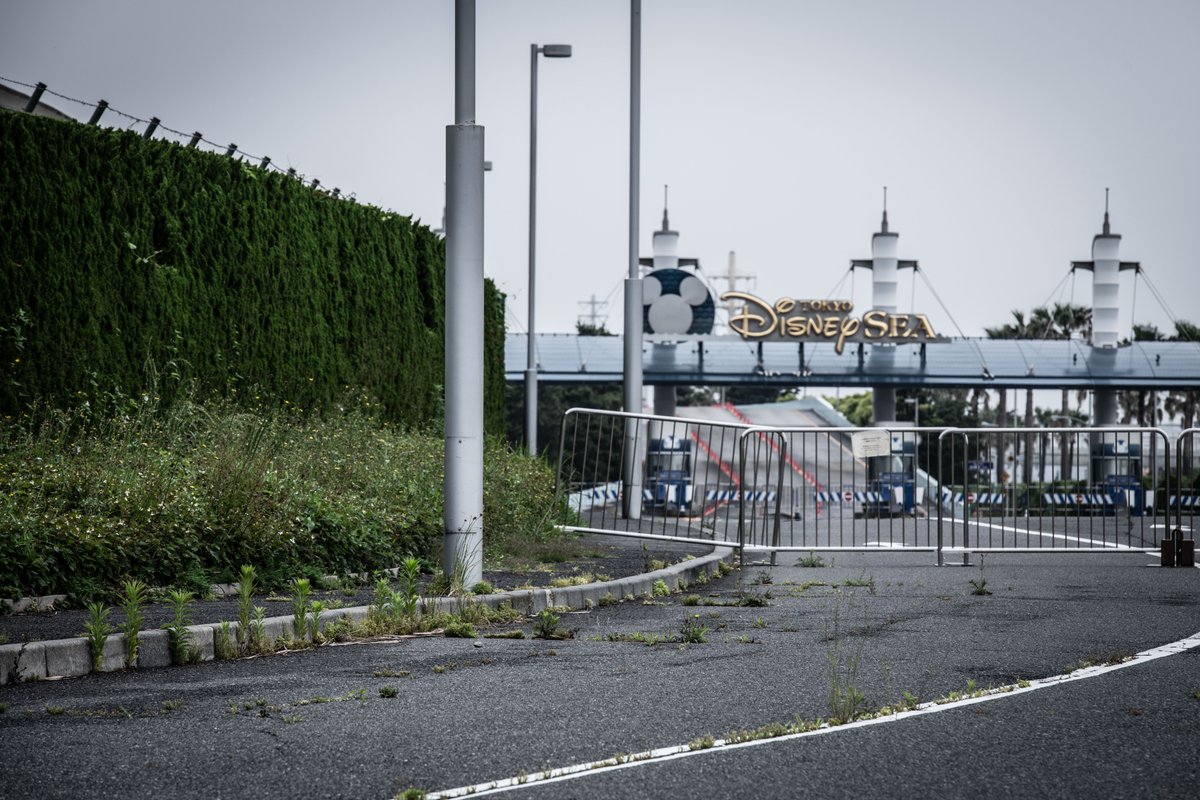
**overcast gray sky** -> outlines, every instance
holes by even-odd
[[[1138,260],[1179,317],[1199,323],[1200,127],[1200,3],[1195,0],[939,0],[808,2],[801,0],[643,0],[642,251],[662,218],[662,184],[671,184],[671,226],[681,232],[681,254],[698,257],[707,274],[724,273],[730,250],[763,297],[829,297],[854,259],[868,257],[885,184],[902,258],[916,259],[965,335],[1008,321],[1010,311],[1057,301],[1091,304],[1090,278],[1064,281],[1071,260],[1086,260],[1102,221],[1106,186],[1124,260]],[[280,0],[180,2],[166,0],[0,0],[0,75],[120,109],[258,155],[436,227],[442,218],[445,126],[453,121],[453,2],[449,0]],[[620,283],[627,270],[629,3],[625,0],[478,0],[478,114],[494,169],[486,178],[486,271],[509,296],[508,329],[524,331],[527,275],[529,44],[572,43],[570,60],[542,60],[539,70],[539,331],[570,331],[590,295],[609,300],[609,328],[620,331]],[[1126,281],[1122,317],[1173,328],[1145,284]],[[928,313],[941,334],[958,333],[922,281],[912,293],[907,275],[901,282],[902,309]],[[869,274],[856,278],[856,303],[869,305]],[[91,110],[47,96],[64,111],[84,118]],[[107,124],[131,124],[109,112]],[[850,298],[849,282],[835,296]]]

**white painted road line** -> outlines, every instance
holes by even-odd
[[[978,528],[984,528],[1017,534],[1023,534],[1078,543],[1085,543],[1091,546],[1119,551],[1123,550],[1136,551],[1140,552],[1143,548],[1137,548],[1126,545],[1083,537],[1028,529],[1024,529],[987,522],[975,522],[974,525]]]
[[[752,747],[880,725],[1010,697],[1098,676],[1183,652],[1200,646],[1200,631],[1187,638],[1139,653],[1124,662],[1087,667],[1065,674],[1032,681],[1025,685],[1011,685],[977,692],[973,696],[951,701],[935,701],[921,704],[913,709],[834,726],[826,725],[812,730],[751,741],[735,742],[719,739],[710,747],[694,749],[687,745],[660,748],[635,754],[546,770],[542,772],[428,793],[427,800],[447,800],[451,798],[476,797],[500,793],[528,786],[556,783],[594,774],[743,748]]]

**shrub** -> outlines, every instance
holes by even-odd
[[[279,590],[294,578],[379,570],[400,564],[409,554],[429,558],[437,551],[442,531],[443,438],[433,433],[410,431],[387,425],[363,409],[319,416],[268,410],[251,414],[221,402],[161,409],[149,398],[121,419],[97,420],[81,409],[0,422],[0,548],[0,596],[42,595],[65,591],[82,601],[112,597],[125,580],[206,591],[209,583],[238,581],[241,565],[254,565],[254,591]],[[552,539],[553,478],[546,466],[489,439],[486,459],[484,544],[490,554]],[[415,587],[416,571],[404,570],[400,587],[407,598]]]

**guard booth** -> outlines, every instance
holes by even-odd
[[[1147,511],[1146,494],[1141,482],[1142,468],[1142,450],[1140,442],[1130,442],[1130,434],[1123,432],[1097,434],[1091,448],[1090,483],[1098,490],[1107,491],[1112,498],[1114,509],[1126,509],[1134,516],[1141,516]]]
[[[989,460],[969,460],[967,463],[967,484],[970,486],[979,486],[983,485],[990,486],[993,482],[992,478],[994,467],[994,463]]]
[[[692,487],[692,440],[670,436],[665,438],[649,439],[647,448],[645,489],[643,507],[646,511],[681,515],[689,512],[693,492]]]
[[[879,499],[863,502],[862,507],[863,516],[892,516],[900,514],[913,515],[920,500],[916,495],[915,478],[916,432],[893,431],[890,435],[890,454],[867,458],[867,474],[869,489]]]

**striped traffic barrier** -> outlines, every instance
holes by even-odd
[[[869,491],[845,491],[839,492],[819,491],[814,493],[815,501],[836,504],[857,502],[868,503],[877,503],[882,502],[887,498],[884,493]]]
[[[1115,504],[1113,497],[1107,493],[1043,493],[1043,500],[1046,505],[1061,506],[1111,506]]]
[[[955,504],[961,504],[965,502],[972,505],[1003,505],[1009,497],[1003,492],[985,492],[981,493],[969,492],[960,492],[952,493],[948,490],[944,490],[942,494],[943,501],[951,501]]]
[[[773,502],[776,498],[778,492],[763,490],[707,490],[705,496],[706,501],[737,502]]]

